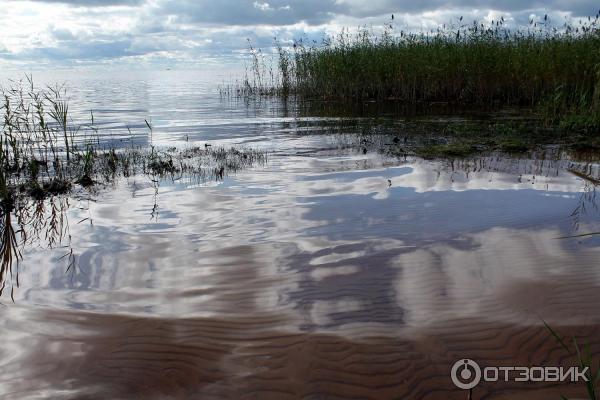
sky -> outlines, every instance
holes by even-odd
[[[344,28],[351,30],[366,26],[375,30],[390,22],[393,13],[394,31],[428,31],[441,25],[457,22],[459,17],[486,22],[504,17],[509,25],[526,25],[531,17],[542,18],[546,13],[558,26],[568,19],[576,20],[581,17],[593,16],[598,12],[599,2],[590,0],[494,0],[224,0],[0,0],[0,68],[18,70],[99,66],[104,68],[167,67],[238,65],[247,54],[249,39],[254,46],[268,52],[276,37],[284,46],[298,39],[320,42],[327,35],[334,35]]]

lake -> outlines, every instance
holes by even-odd
[[[600,235],[600,219],[594,191],[599,168],[552,147],[521,155],[488,154],[457,160],[427,160],[416,157],[395,157],[352,145],[352,133],[334,134],[320,128],[324,123],[336,125],[337,118],[307,114],[298,107],[271,99],[249,102],[219,95],[218,85],[226,78],[181,71],[133,72],[126,74],[42,74],[40,82],[65,82],[75,121],[93,119],[104,141],[120,146],[153,144],[158,147],[223,146],[265,151],[268,160],[213,181],[187,178],[153,180],[140,174],[88,190],[79,187],[71,194],[29,204],[2,222],[14,225],[23,257],[5,279],[1,298],[0,397],[22,399],[466,399],[469,392],[455,387],[449,375],[454,362],[468,357],[482,366],[576,366],[576,357],[562,349],[542,321],[564,336],[575,334],[580,344],[590,343],[593,354],[600,352],[600,304],[595,300],[600,286]],[[586,395],[584,386],[573,382],[483,382],[473,390],[473,399],[544,399]],[[154,127],[150,137],[144,119]]]

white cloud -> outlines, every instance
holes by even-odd
[[[254,8],[258,9],[262,11],[266,11],[273,10],[273,8],[268,4],[270,3],[260,3],[255,1],[253,4]]]
[[[250,38],[257,47],[270,47],[275,36],[284,43],[291,43],[293,39],[303,37],[318,41],[326,34],[335,34],[343,27],[371,26],[376,30],[390,21],[391,14],[395,15],[394,23],[397,30],[430,30],[463,16],[467,19],[488,22],[503,17],[511,25],[526,24],[530,15],[542,16],[547,12],[553,21],[561,23],[565,17],[596,14],[597,4],[590,0],[579,0],[571,2],[528,0],[410,0],[304,0],[291,3],[287,0],[251,1],[225,0],[40,0],[34,1],[0,0],[0,7],[3,11],[2,36],[0,40],[0,59],[4,65],[31,65],[108,62],[141,57],[153,60],[235,59],[247,47],[246,38]]]

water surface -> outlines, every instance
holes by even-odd
[[[563,352],[542,324],[541,317],[563,334],[574,334],[597,347],[599,305],[594,300],[600,286],[600,238],[593,236],[568,237],[600,231],[594,184],[568,170],[583,165],[551,151],[517,156],[489,155],[458,161],[429,161],[410,157],[400,159],[349,147],[341,136],[316,133],[322,120],[272,100],[246,103],[220,97],[215,84],[196,74],[167,71],[132,75],[65,76],[76,118],[87,118],[91,111],[107,142],[127,145],[129,128],[138,144],[185,147],[204,144],[249,147],[268,151],[268,162],[215,181],[197,181],[189,177],[155,182],[144,176],[133,176],[106,187],[36,203],[12,215],[12,225],[25,218],[28,232],[17,274],[7,277],[1,307],[0,395],[7,398],[140,399],[270,398],[277,399],[430,399],[467,398],[465,393],[453,387],[448,371],[457,359],[469,357],[484,365],[572,365],[576,360]],[[558,398],[562,395],[583,395],[582,387],[562,383],[484,383],[475,389],[473,398]],[[150,120],[154,131],[150,138],[144,119]],[[598,173],[594,163],[585,171]]]

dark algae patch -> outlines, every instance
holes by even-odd
[[[465,157],[474,153],[477,151],[476,147],[468,144],[456,143],[458,144],[439,144],[421,147],[416,149],[416,153],[421,156],[425,158],[436,158],[440,157],[451,158],[460,158]]]
[[[302,134],[328,134],[341,137],[340,141],[362,152],[374,151],[395,156],[419,156],[425,158],[461,158],[489,153],[500,153],[510,156],[518,156],[545,147],[552,146],[575,153],[589,153],[587,158],[594,159],[597,155],[600,148],[599,136],[592,130],[567,131],[557,126],[546,127],[536,116],[522,117],[491,114],[483,118],[477,116],[463,117],[396,117],[349,119],[342,119],[331,125],[310,129],[301,129]]]

